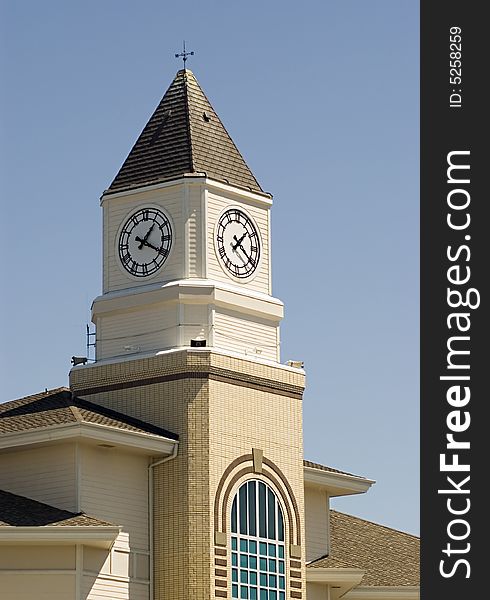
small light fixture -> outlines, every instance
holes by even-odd
[[[206,340],[204,339],[191,339],[190,342],[191,347],[206,347]]]
[[[286,361],[286,365],[290,367],[297,368],[304,368],[304,361],[291,360],[287,360],[289,361]]]
[[[88,358],[86,357],[82,357],[72,356],[71,361],[71,363],[75,366],[80,365],[80,364],[84,365],[88,362]]]

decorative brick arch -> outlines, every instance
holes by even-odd
[[[226,508],[231,494],[239,480],[248,475],[252,475],[256,473],[253,466],[253,454],[247,454],[239,457],[230,463],[223,473],[217,488],[214,504],[214,522],[215,532],[227,533],[227,512]],[[276,464],[264,456],[260,475],[273,484],[279,495],[286,510],[290,534],[290,543],[297,546],[301,546],[301,525],[299,509],[292,489],[286,477]]]

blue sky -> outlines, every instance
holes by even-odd
[[[90,302],[101,292],[101,194],[108,186],[181,64],[174,57],[185,39],[196,54],[188,63],[263,188],[273,194],[273,293],[285,302],[286,314],[281,331],[283,359],[304,359],[308,385],[304,401],[305,457],[378,481],[366,496],[334,500],[334,508],[417,534],[419,510],[419,280],[418,231],[419,187],[419,37],[418,4],[415,0],[331,0],[299,2],[207,2],[49,1],[1,1],[1,90],[2,325],[0,402],[66,384],[71,356],[85,354],[85,325],[90,319]]]

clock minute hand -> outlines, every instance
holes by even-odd
[[[143,245],[145,245],[149,236],[155,225],[155,222],[153,222],[150,228],[145,235],[143,239],[136,237],[136,241],[140,241],[140,243],[138,247],[138,249],[142,250]]]

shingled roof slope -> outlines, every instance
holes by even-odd
[[[111,193],[154,184],[190,173],[204,172],[210,178],[227,181],[231,184],[258,192],[262,190],[198,83],[192,72],[188,70],[179,70],[155,111],[146,125],[106,193]]]
[[[26,431],[56,425],[79,423],[92,423],[129,431],[141,433],[148,433],[172,439],[178,439],[177,435],[164,429],[140,420],[79,398],[73,397],[69,389],[61,387],[8,402],[0,405],[0,434]]]
[[[309,564],[307,568],[357,568],[367,570],[360,584],[360,586],[416,586],[420,584],[420,539],[415,536],[337,511],[330,510],[330,520],[331,550],[329,556],[317,560]]]
[[[0,527],[6,527],[10,526],[19,527],[46,526],[109,526],[114,527],[114,524],[92,517],[83,513],[75,513],[57,508],[31,499],[2,490],[0,490]]]
[[[347,472],[343,471],[324,465],[307,460],[303,460],[303,466],[337,474],[347,475],[352,477],[356,477],[360,479],[366,479],[366,478]]]

